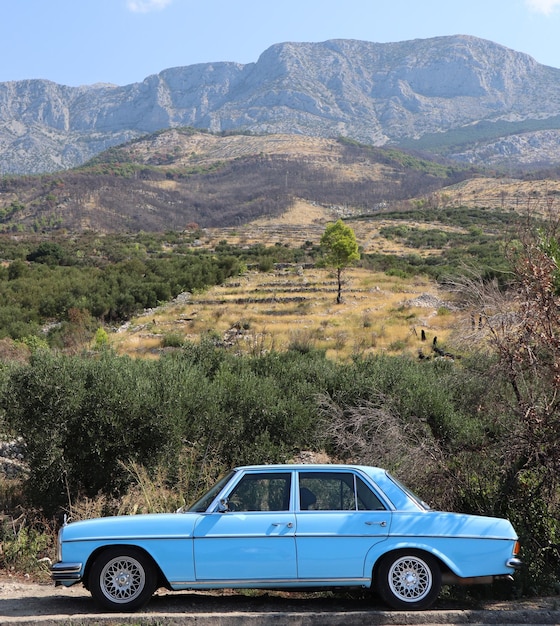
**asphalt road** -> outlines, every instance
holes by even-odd
[[[142,612],[132,614],[102,613],[96,607],[87,591],[80,585],[69,588],[56,588],[51,584],[40,585],[10,580],[0,580],[0,625],[16,624],[23,625],[39,624],[43,626],[60,625],[75,626],[101,624],[112,626],[128,624],[148,626],[178,625],[215,626],[336,626],[388,625],[395,626],[473,624],[560,624],[560,598],[550,598],[514,603],[494,603],[475,608],[468,608],[457,605],[435,605],[433,610],[418,612],[388,611],[384,605],[368,600],[329,598],[311,594],[305,597],[273,594],[244,595],[223,593],[175,592],[159,591]]]

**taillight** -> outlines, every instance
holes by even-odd
[[[516,541],[513,548],[513,555],[516,556],[519,554],[520,549],[520,545],[519,541]]]

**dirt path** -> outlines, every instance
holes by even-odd
[[[0,622],[2,626],[9,624],[52,626],[62,624],[69,626],[104,624],[115,626],[123,624],[154,625],[195,624],[199,626],[245,625],[266,626],[271,623],[277,626],[350,626],[382,624],[396,626],[400,624],[416,625],[443,624],[560,624],[560,598],[539,599],[520,603],[495,603],[474,609],[456,606],[436,606],[434,610],[415,613],[388,611],[383,605],[364,600],[333,598],[323,598],[313,594],[307,597],[260,593],[253,595],[218,593],[168,592],[160,589],[143,612],[132,614],[104,614],[97,609],[88,592],[80,585],[69,588],[55,587],[51,584],[39,584],[0,578]]]

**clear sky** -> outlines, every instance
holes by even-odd
[[[560,68],[560,0],[21,0],[0,0],[0,82],[34,78],[46,79],[72,86],[105,82],[123,85],[140,81],[167,68],[205,62],[230,61],[242,63],[255,62],[263,51],[273,44],[287,41],[300,42],[316,42],[339,38],[357,39],[375,42],[390,42],[446,35],[463,34],[484,38],[528,54],[541,63]]]

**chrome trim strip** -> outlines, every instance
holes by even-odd
[[[332,536],[338,538],[365,538],[377,536],[367,532],[348,535],[341,535],[334,533],[325,534],[315,533],[298,533],[296,529],[290,533],[282,535],[270,535],[256,534],[237,536],[229,534],[205,536],[184,535],[160,536],[99,537],[64,539],[64,543],[92,542],[115,543],[120,543],[124,545],[130,545],[136,542],[151,541],[192,540],[198,541],[208,539],[223,539],[227,538],[240,539],[248,539],[261,538],[272,539],[301,538],[317,538],[324,539]],[[421,539],[435,539],[446,540],[450,539],[471,540],[514,541],[510,538],[497,536],[455,535],[425,535],[400,533],[391,536],[391,539],[413,539],[417,541]],[[324,513],[323,511],[305,511],[304,514],[311,514]],[[381,522],[373,522],[373,524],[382,526]]]
[[[406,539],[413,539],[417,540],[424,539],[447,540],[451,539],[456,540],[478,540],[482,541],[486,540],[499,541],[514,542],[515,540],[511,538],[500,536],[461,535],[456,535],[434,534],[428,535],[401,533],[390,535],[391,540]],[[369,535],[361,534],[360,537],[366,537]],[[342,535],[335,535],[340,538]]]
[[[109,537],[105,536],[93,537],[88,537],[64,538],[63,543],[99,542],[118,542],[124,545],[129,545],[134,542],[141,541],[154,541],[177,540],[190,540],[195,539],[193,535],[180,534],[176,535],[156,536],[155,535],[149,536],[115,536]]]
[[[315,578],[311,579],[301,578],[288,578],[284,579],[208,579],[193,581],[169,581],[172,586],[184,586],[195,587],[200,586],[204,587],[216,585],[227,585],[244,586],[257,588],[262,585],[271,586],[283,586],[290,585],[301,586],[321,584],[326,584],[335,585],[339,584],[350,585],[362,585],[371,583],[371,579],[367,578]]]

